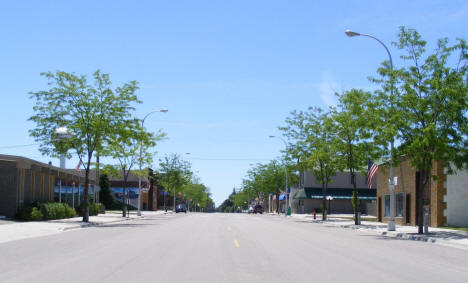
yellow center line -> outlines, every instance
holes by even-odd
[[[228,226],[227,229],[229,231],[231,231],[232,230],[230,226]]]
[[[238,248],[240,247],[239,242],[236,240],[233,241],[235,246]]]

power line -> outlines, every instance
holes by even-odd
[[[38,145],[38,143],[34,143],[34,144],[16,145],[8,146],[0,146],[0,150],[1,149],[15,148],[26,147],[31,146]]]

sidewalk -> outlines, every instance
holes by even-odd
[[[129,217],[122,218],[122,211],[106,211],[106,214],[100,214],[97,216],[89,216],[89,223],[82,222],[82,217],[78,217],[65,219],[45,221],[23,222],[19,222],[8,220],[0,220],[0,243],[29,238],[55,234],[74,229],[84,228],[92,226],[102,225],[110,223],[121,222],[158,215],[167,214],[163,211],[142,211],[142,216],[137,216],[135,212],[132,211]]]
[[[351,229],[386,237],[391,237],[409,240],[421,241],[460,248],[468,250],[468,232],[455,230],[452,229],[429,227],[429,234],[418,234],[418,227],[414,226],[404,226],[396,225],[396,231],[387,231],[387,224],[385,223],[369,221],[361,221],[361,225],[355,225],[352,219],[353,215],[349,214],[343,215],[329,215],[327,221],[323,221],[320,213],[314,221],[313,215],[307,214],[293,214],[291,217],[302,222],[308,222],[320,224],[332,227],[338,227]],[[376,218],[371,216],[365,216],[362,218]]]

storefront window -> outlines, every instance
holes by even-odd
[[[395,195],[396,205],[396,211],[395,213],[397,217],[403,217],[404,211],[404,194],[402,193],[398,193]]]
[[[389,217],[390,215],[390,195],[385,195],[385,203],[384,207],[385,209],[384,213],[384,217]]]

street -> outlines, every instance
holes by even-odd
[[[187,213],[160,215],[148,218],[69,231],[53,235],[0,243],[0,282],[466,282],[468,277],[468,254],[466,250],[420,242],[381,237],[347,229],[328,227],[319,224],[305,223],[293,218],[274,215],[218,214]]]

